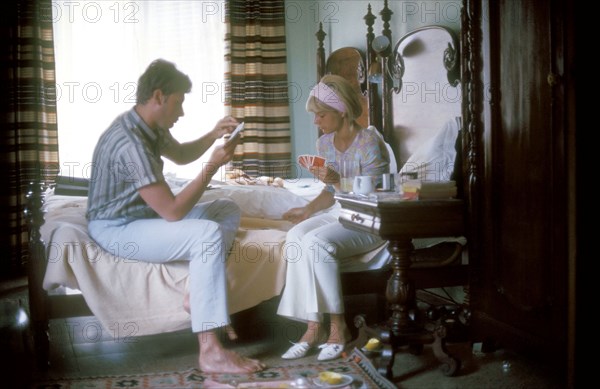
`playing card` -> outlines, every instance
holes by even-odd
[[[326,159],[322,157],[318,156],[315,156],[312,162],[312,166],[322,167],[325,166]]]
[[[303,167],[307,169],[310,167],[309,155],[299,155],[297,161],[298,159],[298,163]]]

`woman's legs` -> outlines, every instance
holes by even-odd
[[[308,328],[300,340],[311,346],[321,342],[327,337],[326,343],[345,344],[350,340],[350,333],[344,318],[343,298],[339,274],[339,265],[337,259],[344,258],[370,251],[381,244],[381,240],[376,236],[346,229],[337,220],[337,215],[325,214],[309,219],[292,228],[287,234],[286,243],[286,257],[288,261],[286,284],[278,310],[278,314],[299,320],[308,322]],[[323,313],[329,313],[331,321],[330,329],[324,329],[322,323]]]

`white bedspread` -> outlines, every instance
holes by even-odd
[[[130,330],[130,335],[135,336],[173,331],[190,327],[189,315],[181,308],[188,281],[187,262],[164,264],[153,264],[127,259],[126,253],[111,253],[101,250],[87,233],[87,222],[85,218],[86,197],[58,196],[50,192],[46,195],[45,210],[45,222],[40,231],[47,248],[48,265],[43,284],[44,289],[50,291],[63,286],[81,291],[92,312],[106,328],[117,325]],[[252,307],[281,293],[284,284],[286,264],[282,259],[280,250],[285,242],[285,233],[292,225],[280,219],[282,213],[290,207],[305,205],[308,199],[281,188],[225,186],[206,192],[201,201],[209,201],[215,198],[226,197],[232,198],[243,210],[242,222],[227,263],[227,273],[229,289],[229,311],[233,313]]]
[[[90,309],[106,329],[117,327],[132,337],[179,330],[191,327],[189,315],[182,308],[188,280],[188,262],[175,262],[167,264],[154,264],[127,259],[127,253],[113,253],[102,250],[88,235],[85,214],[87,198],[55,195],[49,190],[44,204],[45,222],[41,229],[42,238],[47,248],[48,263],[42,287],[51,293],[64,292],[65,288],[81,291]],[[235,313],[257,305],[280,294],[285,282],[286,263],[281,254],[285,244],[285,234],[292,224],[281,219],[282,214],[290,208],[305,205],[321,191],[323,184],[307,178],[285,182],[286,188],[264,186],[245,186],[216,183],[215,188],[206,192],[200,201],[209,201],[219,198],[230,198],[242,208],[242,221],[227,262],[229,312]],[[359,271],[381,267],[388,262],[389,254],[383,245],[369,253],[345,260],[341,265],[341,271]],[[168,180],[175,193],[185,184],[180,180]],[[339,212],[339,206],[334,206],[328,212]]]

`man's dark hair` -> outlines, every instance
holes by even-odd
[[[158,89],[165,95],[169,95],[173,93],[190,93],[192,84],[190,78],[176,68],[175,64],[162,59],[158,59],[153,61],[139,78],[138,83],[136,97],[138,104],[144,104],[151,98],[154,91]]]

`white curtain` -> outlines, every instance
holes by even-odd
[[[193,84],[191,93],[186,95],[184,106],[185,114],[171,130],[176,139],[182,142],[195,139],[212,128],[218,119],[224,115],[224,54],[225,16],[224,1],[146,1],[72,1],[54,0],[52,10],[56,64],[58,127],[61,174],[79,177],[89,177],[93,150],[99,136],[118,114],[134,106],[137,80],[151,61],[161,58],[174,62],[180,70],[189,75]],[[175,173],[178,177],[195,178],[202,160],[185,166],[177,166],[165,160],[165,173]]]

